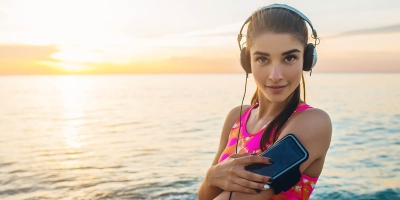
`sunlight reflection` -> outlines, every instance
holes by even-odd
[[[79,134],[78,130],[74,127],[65,127],[63,130],[63,134],[66,140],[67,141],[65,141],[68,146],[74,148],[80,148],[82,146],[80,142],[79,141]]]
[[[73,76],[65,76],[62,80],[62,92],[63,110],[62,114],[65,121],[66,122],[64,126],[62,131],[65,138],[65,141],[68,146],[72,148],[80,148],[82,145],[80,141],[81,133],[77,127],[84,123],[83,117],[84,111],[83,111],[85,99],[84,91],[84,79],[80,79],[83,77]]]

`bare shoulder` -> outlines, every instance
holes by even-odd
[[[217,163],[219,158],[224,149],[227,144],[230,132],[235,122],[236,122],[249,106],[250,105],[245,105],[241,106],[238,106],[233,108],[227,115],[221,132],[219,146],[213,161],[212,165],[218,164]]]
[[[235,107],[230,111],[226,117],[223,128],[222,133],[222,137],[228,138],[227,137],[229,134],[230,130],[234,124],[240,117],[249,107],[251,105],[242,105],[244,106],[239,106]]]
[[[299,112],[292,116],[287,125],[281,133],[280,138],[290,133],[294,134],[306,148],[310,153],[311,158],[316,159],[324,158],[327,152],[330,145],[332,134],[332,123],[329,115],[323,110],[316,108],[312,108]]]
[[[304,134],[314,137],[330,137],[332,130],[332,123],[329,115],[323,110],[316,108],[311,108],[297,113],[290,119],[291,123],[289,121],[288,128],[291,128],[289,129],[295,128],[295,130],[305,130],[308,132]]]
[[[238,106],[233,108],[228,114],[226,118],[226,121],[232,122],[232,126],[233,124],[234,123],[235,123],[238,118],[246,111],[249,106],[250,108],[250,105],[245,105],[241,106]]]
[[[306,117],[311,117],[320,119],[321,121],[318,122],[322,122],[324,121],[329,124],[331,124],[330,116],[324,110],[317,108],[311,108],[306,110],[305,110],[299,113],[299,114],[303,113],[303,114],[308,116]]]

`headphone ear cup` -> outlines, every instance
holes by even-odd
[[[306,46],[304,53],[304,56],[303,71],[310,71],[315,65],[317,60],[317,56],[316,51],[314,44],[310,43]]]
[[[243,47],[240,54],[240,62],[242,67],[246,73],[252,73],[251,68],[250,57],[247,53],[246,51],[246,47]]]

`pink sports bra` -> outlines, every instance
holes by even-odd
[[[252,109],[258,107],[258,104],[254,104],[247,109],[240,119],[237,120],[231,129],[229,136],[228,142],[226,147],[219,158],[219,162],[221,162],[236,152],[235,150],[236,144],[238,141],[237,150],[238,154],[246,153],[259,155],[262,152],[260,148],[260,140],[263,132],[267,125],[267,124],[263,126],[260,130],[253,134],[248,133],[246,129],[246,125]],[[275,195],[268,200],[308,200],[316,184],[318,177],[310,177],[303,173],[299,182],[290,189],[285,192],[283,191],[277,195]],[[292,116],[296,113],[313,107],[309,105],[304,103],[300,103],[296,109],[292,114]],[[241,120],[241,127],[239,141],[237,137],[239,129],[239,120]],[[270,139],[272,142],[272,133]]]

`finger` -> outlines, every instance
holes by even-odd
[[[263,184],[262,185],[262,186],[266,183],[271,184],[272,180],[272,178],[268,176],[265,176],[254,173],[244,170],[237,173],[237,175],[238,177],[244,179],[248,181],[259,183]]]
[[[257,194],[256,190],[251,188],[243,187],[243,186],[239,184],[233,183],[231,187],[231,191],[234,192],[239,192],[253,194]]]
[[[249,155],[251,156],[247,156],[239,157],[238,159],[241,164],[246,165],[252,164],[255,163],[266,164],[268,165],[273,164],[274,161],[270,158],[265,157],[261,156]]]
[[[231,158],[239,158],[251,155],[247,153],[243,153],[245,154],[233,154],[228,157]]]
[[[249,188],[255,190],[266,190],[270,188],[265,186],[267,185],[268,187],[269,185],[265,183],[256,182],[241,178],[237,178],[235,181],[235,183],[245,188]]]
[[[266,190],[270,189],[270,185],[268,184],[264,184],[263,189]],[[261,193],[261,190],[259,189],[255,189],[256,193]]]

